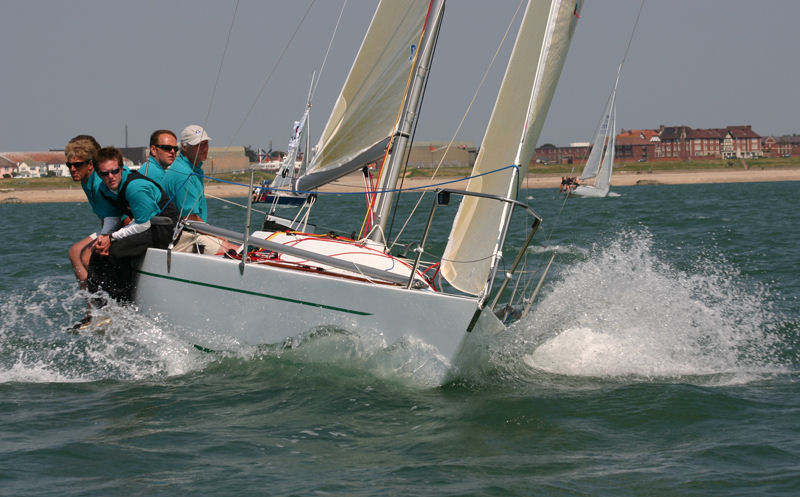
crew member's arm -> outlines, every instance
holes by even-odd
[[[120,217],[114,216],[103,217],[101,230],[97,235],[97,239],[94,246],[94,250],[101,255],[109,255],[109,251],[111,240],[111,235],[117,228],[120,223]]]
[[[151,224],[149,220],[143,223],[140,223],[133,221],[118,230],[114,231],[111,235],[111,240],[119,240],[126,237],[145,231],[150,228]]]

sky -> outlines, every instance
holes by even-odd
[[[302,115],[312,76],[320,69],[344,1],[340,0],[169,0],[0,0],[5,22],[0,32],[0,57],[3,83],[0,92],[0,152],[60,149],[76,134],[91,133],[104,145],[126,146],[139,146],[146,145],[151,131],[164,127],[178,133],[188,124],[205,125],[214,146],[244,145],[285,150],[293,121]],[[748,124],[761,135],[800,133],[800,67],[796,56],[800,40],[800,1],[786,0],[646,0],[622,72],[617,99],[617,127],[626,129],[655,128],[662,124],[709,128]],[[510,40],[501,46],[498,61],[488,66],[518,6],[519,0],[449,0],[416,134],[417,141],[481,141],[510,51]],[[589,141],[602,112],[636,20],[641,0],[585,0],[567,60],[539,142],[560,145]],[[312,141],[317,139],[349,69],[377,2],[373,0],[348,0],[313,98],[310,126]],[[488,67],[489,73],[471,108],[470,103]],[[462,128],[457,126],[470,106]]]

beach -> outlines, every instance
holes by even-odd
[[[800,168],[776,168],[760,169],[720,169],[657,171],[650,172],[618,171],[613,174],[612,186],[702,184],[756,182],[800,181]],[[85,194],[79,186],[68,189],[26,189],[22,190],[6,189],[0,192],[0,203],[86,202]],[[435,188],[443,183],[452,188],[464,188],[466,183],[455,177],[440,177],[432,180],[428,178],[406,178],[403,183],[403,189],[424,189],[428,186]],[[207,197],[233,198],[246,196],[246,187],[226,183],[205,185]],[[358,191],[364,188],[358,173],[343,178],[321,188],[321,192]],[[532,174],[526,177],[525,188],[558,188],[561,182],[561,174]]]

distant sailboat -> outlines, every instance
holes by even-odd
[[[603,198],[609,196],[620,196],[610,191],[612,174],[614,165],[616,128],[616,95],[622,69],[626,59],[644,4],[644,0],[642,0],[623,58],[618,67],[616,78],[603,114],[591,145],[591,151],[579,180],[581,183],[573,190],[567,193],[572,196],[594,198]],[[594,179],[591,184],[582,184],[586,181]]]
[[[616,92],[622,65],[620,64],[614,86],[608,100],[607,105],[592,144],[590,154],[579,180],[582,183],[569,193],[571,196],[601,198],[609,195],[614,162],[616,111]],[[582,184],[587,180],[595,179],[593,184]]]

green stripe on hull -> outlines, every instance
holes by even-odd
[[[147,276],[180,282],[192,285],[202,286],[216,289],[255,296],[292,303],[320,308],[364,316],[372,315],[372,313],[343,308],[299,300],[272,295],[257,292],[218,285],[158,274],[140,270],[139,273]]]

